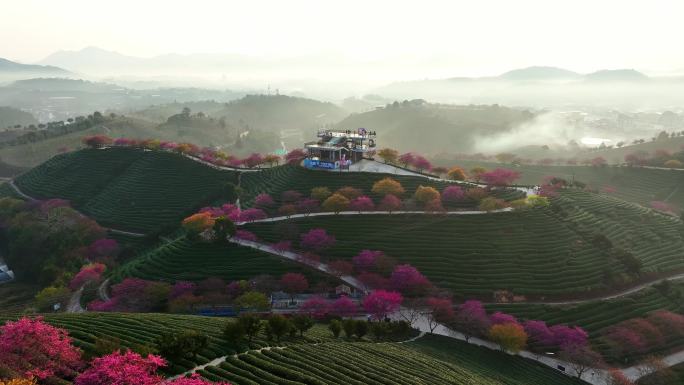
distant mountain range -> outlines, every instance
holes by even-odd
[[[571,106],[586,105],[602,106],[609,108],[636,108],[655,107],[659,105],[679,105],[684,102],[684,95],[679,91],[684,83],[684,77],[650,77],[634,69],[606,69],[586,74],[579,73],[556,67],[533,66],[509,71],[497,76],[470,78],[460,77],[394,82],[370,91],[371,93],[398,100],[419,98],[437,102],[461,104],[493,104],[567,108]]]
[[[155,80],[157,85],[147,87],[192,87],[217,89],[252,89],[269,85],[286,93],[326,100],[342,100],[350,95],[366,93],[374,94],[382,99],[397,100],[425,99],[434,102],[457,104],[498,104],[518,106],[552,107],[586,105],[594,105],[612,108],[644,108],[659,105],[682,105],[684,96],[680,91],[684,77],[648,76],[634,69],[603,69],[590,73],[582,73],[551,66],[538,66],[516,69],[497,75],[482,77],[449,77],[434,79],[388,82],[383,85],[383,80],[363,80],[362,74],[368,76],[386,68],[381,62],[366,64],[323,55],[297,56],[279,58],[217,53],[211,54],[169,54],[150,57],[135,57],[95,47],[88,47],[77,51],[58,51],[43,59],[34,68],[44,73],[33,77],[67,77],[64,73],[70,71],[97,79],[105,78],[114,83],[133,80]],[[344,81],[336,76],[340,73],[354,74],[359,71],[358,81]],[[142,85],[127,82],[128,87],[139,89]]]
[[[47,65],[24,64],[0,58],[0,80],[7,81],[29,78],[30,77],[69,77],[74,75],[72,72],[55,66]]]
[[[38,64],[58,66],[94,75],[118,75],[152,73],[156,74],[185,73],[196,71],[209,71],[218,73],[238,69],[244,69],[252,67],[261,67],[275,64],[264,59],[242,55],[232,54],[167,54],[146,58],[125,55],[114,51],[110,51],[95,47],[87,47],[77,51],[58,51],[41,60]]]
[[[565,69],[554,67],[534,66],[525,68],[512,70],[498,76],[499,79],[514,80],[545,80],[568,79],[576,79],[581,77],[581,74]]]
[[[495,78],[496,80],[519,81],[552,81],[565,80],[604,81],[643,81],[651,79],[646,75],[633,69],[622,69],[608,70],[606,69],[587,74],[583,74],[557,67],[537,66],[533,66],[525,68],[512,70],[502,74]]]
[[[168,71],[215,70],[219,72],[250,67],[289,66],[296,63],[290,60],[273,62],[267,59],[235,54],[166,54],[147,58],[130,56],[92,46],[76,51],[58,51],[46,57],[38,63],[49,68],[60,67],[89,74],[116,73],[154,71]],[[602,70],[588,74],[582,74],[561,68],[545,66],[534,66],[525,68],[512,70],[498,76],[481,78],[473,78],[455,77],[446,80],[486,80],[531,81],[583,80],[592,81],[641,81],[649,79],[646,75],[632,69]]]

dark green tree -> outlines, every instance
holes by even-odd
[[[314,321],[311,317],[301,314],[293,316],[292,321],[297,330],[299,330],[300,336],[304,336],[302,334],[310,329],[314,326]]]
[[[328,328],[331,332],[335,338],[338,338],[340,334],[342,329],[342,325],[340,321],[335,319],[333,319],[328,326]]]
[[[191,330],[179,332],[165,332],[156,341],[159,353],[169,359],[189,358],[196,359],[198,353],[208,346],[208,336],[200,332]]]
[[[238,318],[238,322],[243,328],[245,332],[248,337],[249,342],[251,343],[254,336],[260,331],[261,327],[261,321],[259,317],[253,314],[241,314]]]
[[[355,326],[355,321],[352,319],[344,319],[342,322],[342,327],[344,331],[347,338],[349,339],[353,337],[355,332],[356,324]]]
[[[227,238],[234,235],[236,231],[236,228],[234,224],[231,220],[224,216],[219,216],[221,217],[216,218],[213,228],[216,238],[216,242],[221,243],[227,242]]]
[[[246,336],[246,331],[243,324],[239,322],[230,322],[225,325],[224,331],[224,336],[226,340],[230,343],[235,345],[239,345]]]
[[[272,314],[268,319],[268,327],[270,331],[275,337],[277,342],[280,342],[281,337],[288,333],[292,326],[291,322],[287,319],[281,315],[277,314]]]
[[[369,324],[367,321],[363,320],[356,320],[355,323],[355,332],[356,336],[360,339],[364,337],[368,332],[369,328]]]

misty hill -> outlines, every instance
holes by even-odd
[[[127,67],[136,64],[139,59],[134,57],[123,55],[116,52],[104,50],[96,47],[91,46],[78,51],[68,51],[64,50],[53,53],[39,62],[40,64],[53,65],[69,68],[85,72],[97,72],[97,69],[120,67]]]
[[[74,75],[70,71],[54,66],[24,64],[15,62],[0,57],[0,81],[10,81],[20,79],[43,76],[44,77],[61,77]]]
[[[128,112],[154,105],[195,100],[213,100],[225,102],[241,97],[245,93],[228,90],[210,90],[195,88],[165,88],[143,89],[129,89],[116,84],[75,79],[57,78],[33,78],[16,81],[4,87],[0,87],[0,105],[5,105],[29,111],[40,121],[44,122],[67,119],[79,115],[84,115],[96,110],[103,111]]]
[[[300,147],[305,140],[310,140],[316,128],[323,124],[328,124],[338,121],[347,115],[346,111],[330,103],[319,102],[314,100],[277,95],[269,96],[256,95],[243,98],[233,103],[221,103],[213,101],[161,104],[123,116],[118,115],[102,124],[74,132],[68,130],[45,136],[43,131],[29,132],[19,131],[17,135],[30,134],[32,139],[26,143],[15,143],[0,149],[0,158],[11,164],[24,167],[34,166],[46,160],[63,149],[81,148],[81,138],[86,135],[103,134],[113,137],[150,138],[180,142],[190,142],[202,146],[216,147],[238,156],[244,156],[254,152],[270,153],[282,147],[281,141],[285,142],[288,149]],[[106,94],[80,92],[71,94],[87,99],[104,98]],[[184,114],[184,108],[190,109]]]
[[[620,69],[616,70],[602,70],[591,73],[584,76],[585,80],[590,81],[603,81],[607,82],[624,81],[645,81],[649,80],[649,77],[640,72],[633,69]]]
[[[5,138],[4,143],[0,144],[0,159],[9,164],[24,168],[33,167],[64,151],[82,147],[82,140],[83,136],[99,134],[114,137],[128,137],[157,138],[161,136],[156,128],[156,125],[143,120],[122,116],[117,116],[85,129],[72,129],[75,125],[61,125],[56,121],[54,129],[47,128],[34,131],[16,130],[14,138]]]
[[[188,108],[192,111],[197,112],[202,112],[207,115],[212,116],[217,112],[225,108],[225,103],[221,103],[214,100],[202,100],[200,101],[176,102],[164,104],[152,105],[140,110],[133,111],[127,115],[129,115],[160,124],[164,123],[172,116],[182,112],[184,108]]]
[[[17,80],[7,87],[17,89],[43,91],[56,91],[60,92],[65,91],[94,92],[110,92],[116,90],[120,90],[122,87],[112,84],[99,82],[95,82],[79,79],[57,78],[30,78],[32,79]]]
[[[242,70],[257,67],[267,68],[266,64],[272,65],[277,63],[272,61],[268,63],[261,59],[235,54],[192,54],[184,55],[171,53],[152,57],[140,57],[130,56],[96,47],[90,46],[77,51],[69,51],[65,50],[56,52],[48,56],[39,62],[40,64],[61,66],[91,74],[108,74],[112,75],[133,74],[152,74],[156,75],[174,73],[188,73],[188,71],[207,71],[221,73],[238,69]]]
[[[17,125],[26,126],[33,124],[38,124],[38,122],[33,115],[27,112],[14,108],[10,107],[6,107],[0,106],[0,129],[4,128],[13,127]]]
[[[185,116],[180,112],[185,107],[178,104],[168,105],[177,108],[174,115],[169,117],[160,127],[167,135],[191,138],[197,138],[196,142],[205,142],[209,139],[212,144],[220,146],[231,145],[233,151],[240,153],[246,151],[271,152],[280,146],[281,139],[289,147],[299,147],[322,125],[336,123],[348,115],[345,110],[331,103],[303,98],[281,95],[250,95],[228,103],[215,103],[205,102],[186,105],[192,110]],[[169,110],[165,107],[157,106],[145,111],[140,111],[136,114],[151,117]],[[192,108],[202,108],[202,110],[196,110]]]
[[[284,130],[312,131],[322,125],[338,122],[348,115],[347,111],[332,103],[311,99],[281,95],[248,95],[241,99],[228,103],[222,111],[217,112],[218,115],[225,117],[228,122],[237,123],[244,122],[244,125],[259,128],[273,132]]]
[[[272,153],[281,147],[279,133],[274,134],[245,124],[235,125],[228,123],[224,116],[218,118],[200,111],[195,113],[188,107],[184,107],[182,111],[168,117],[166,121],[157,127],[158,136],[164,138],[171,138],[178,141],[189,141],[202,145],[221,149],[235,155],[243,156],[254,152],[263,153]]]
[[[562,68],[538,66],[512,70],[499,76],[481,77],[477,78],[457,77],[396,82],[375,89],[371,92],[384,97],[398,100],[420,98],[436,102],[458,104],[497,104],[546,108],[565,108],[569,106],[586,105],[602,108],[629,110],[656,109],[663,106],[684,104],[684,95],[680,91],[684,78],[670,77],[651,77],[632,69],[602,70],[586,74],[579,74]]]
[[[414,151],[424,153],[448,152],[453,153],[467,151],[471,149],[476,140],[494,134],[506,132],[519,124],[531,120],[534,115],[526,110],[518,110],[496,105],[488,106],[465,106],[430,104],[418,100],[407,102],[390,104],[383,108],[364,113],[351,115],[336,125],[343,129],[353,129],[364,127],[377,132],[379,146],[396,148],[402,151]]]
[[[575,72],[560,68],[544,66],[533,66],[527,68],[511,70],[499,76],[500,79],[511,80],[545,80],[568,79],[576,79],[582,75]]]

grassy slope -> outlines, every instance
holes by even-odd
[[[622,268],[589,242],[594,232],[604,232],[616,245],[630,250],[643,261],[645,271],[653,272],[684,268],[684,261],[681,257],[684,247],[679,221],[612,198],[581,192],[567,192],[554,203],[564,208],[567,217],[561,217],[552,209],[537,209],[521,212],[456,217],[428,216],[316,217],[293,220],[301,234],[311,228],[324,228],[337,237],[337,244],[325,254],[333,258],[350,259],[363,248],[382,250],[404,263],[412,263],[440,287],[450,289],[457,295],[466,296],[478,295],[487,296],[495,289],[509,289],[516,293],[537,296],[581,296],[584,291],[607,289],[603,276],[603,269],[612,269],[620,274]],[[283,225],[263,223],[246,225],[269,243],[281,240]],[[635,238],[637,232],[643,235]]]
[[[148,232],[156,231],[165,226],[176,226],[183,217],[220,197],[222,189],[227,182],[236,183],[237,175],[232,172],[215,170],[175,154],[160,152],[149,152],[133,149],[114,148],[103,150],[84,150],[57,156],[17,178],[16,183],[25,193],[37,198],[61,198],[70,200],[75,207],[104,225],[126,230]]]
[[[335,281],[335,279],[300,264],[253,249],[232,244],[224,245],[201,243],[193,243],[185,238],[181,238],[142,255],[121,267],[115,274],[116,279],[130,276],[148,279],[171,281],[184,280],[197,281],[210,277],[219,277],[226,280],[249,279],[262,274],[269,274],[277,277],[287,272],[300,272],[306,275],[312,283],[328,280]]]

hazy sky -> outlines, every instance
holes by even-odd
[[[74,0],[3,0],[0,13],[0,57],[26,62],[36,62],[58,49],[77,50],[87,46],[95,46],[135,56],[152,56],[165,53],[240,53],[264,56],[329,55],[343,60],[393,62],[416,69],[425,76],[488,75],[527,65],[555,65],[582,72],[605,68],[634,68],[649,72],[684,70],[684,51],[681,47],[684,30],[684,2],[680,0],[663,1],[597,0],[556,1],[552,0],[405,1],[259,0],[228,1]]]

